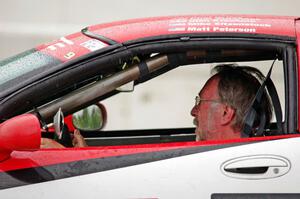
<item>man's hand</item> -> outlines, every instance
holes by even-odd
[[[82,135],[81,135],[79,130],[75,129],[74,132],[74,137],[72,141],[73,146],[76,147],[86,147],[88,146],[85,141]]]
[[[64,146],[57,142],[51,139],[45,138],[41,138],[41,144],[40,148],[65,148]]]
[[[85,141],[83,137],[80,133],[78,129],[74,130],[74,135],[72,141],[73,146],[76,147],[86,147],[88,146]],[[40,148],[65,148],[64,146],[57,142],[52,139],[45,138],[41,138],[41,144]]]

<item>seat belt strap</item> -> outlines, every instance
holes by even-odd
[[[273,82],[270,77],[275,61],[276,60],[274,60],[270,69],[264,81],[259,88],[255,97],[245,118],[243,131],[242,132],[242,137],[249,137],[251,134],[252,136],[253,126],[257,113],[261,106],[261,99],[262,101],[263,92],[265,92],[266,87],[268,91],[273,105],[276,118],[277,128],[277,133],[283,132],[282,123],[282,112],[278,95],[276,91],[276,89]],[[263,134],[264,127],[266,122],[266,115],[261,115],[259,128],[258,129],[256,133],[258,136]]]

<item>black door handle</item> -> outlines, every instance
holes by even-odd
[[[270,167],[246,167],[242,168],[225,168],[224,170],[227,172],[235,173],[246,174],[261,174],[266,173],[269,168]]]

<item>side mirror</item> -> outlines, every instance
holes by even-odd
[[[12,152],[18,150],[31,150],[40,148],[41,138],[41,131],[40,124],[38,119],[35,115],[31,114],[23,114],[25,115],[20,115],[10,119],[0,124],[0,162],[5,160],[9,158]]]
[[[80,130],[89,131],[94,131],[102,129],[105,126],[106,122],[107,115],[105,107],[101,104],[100,103],[98,104],[92,105],[77,112],[72,115],[72,119],[74,127]]]

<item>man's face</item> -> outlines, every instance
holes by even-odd
[[[212,140],[219,129],[220,125],[220,115],[221,113],[218,107],[219,106],[221,105],[220,100],[220,98],[218,94],[218,84],[219,80],[217,77],[213,77],[207,81],[205,85],[202,89],[199,94],[201,101],[193,107],[191,111],[191,115],[194,116],[194,124],[196,125],[196,129],[195,131],[197,140]]]

